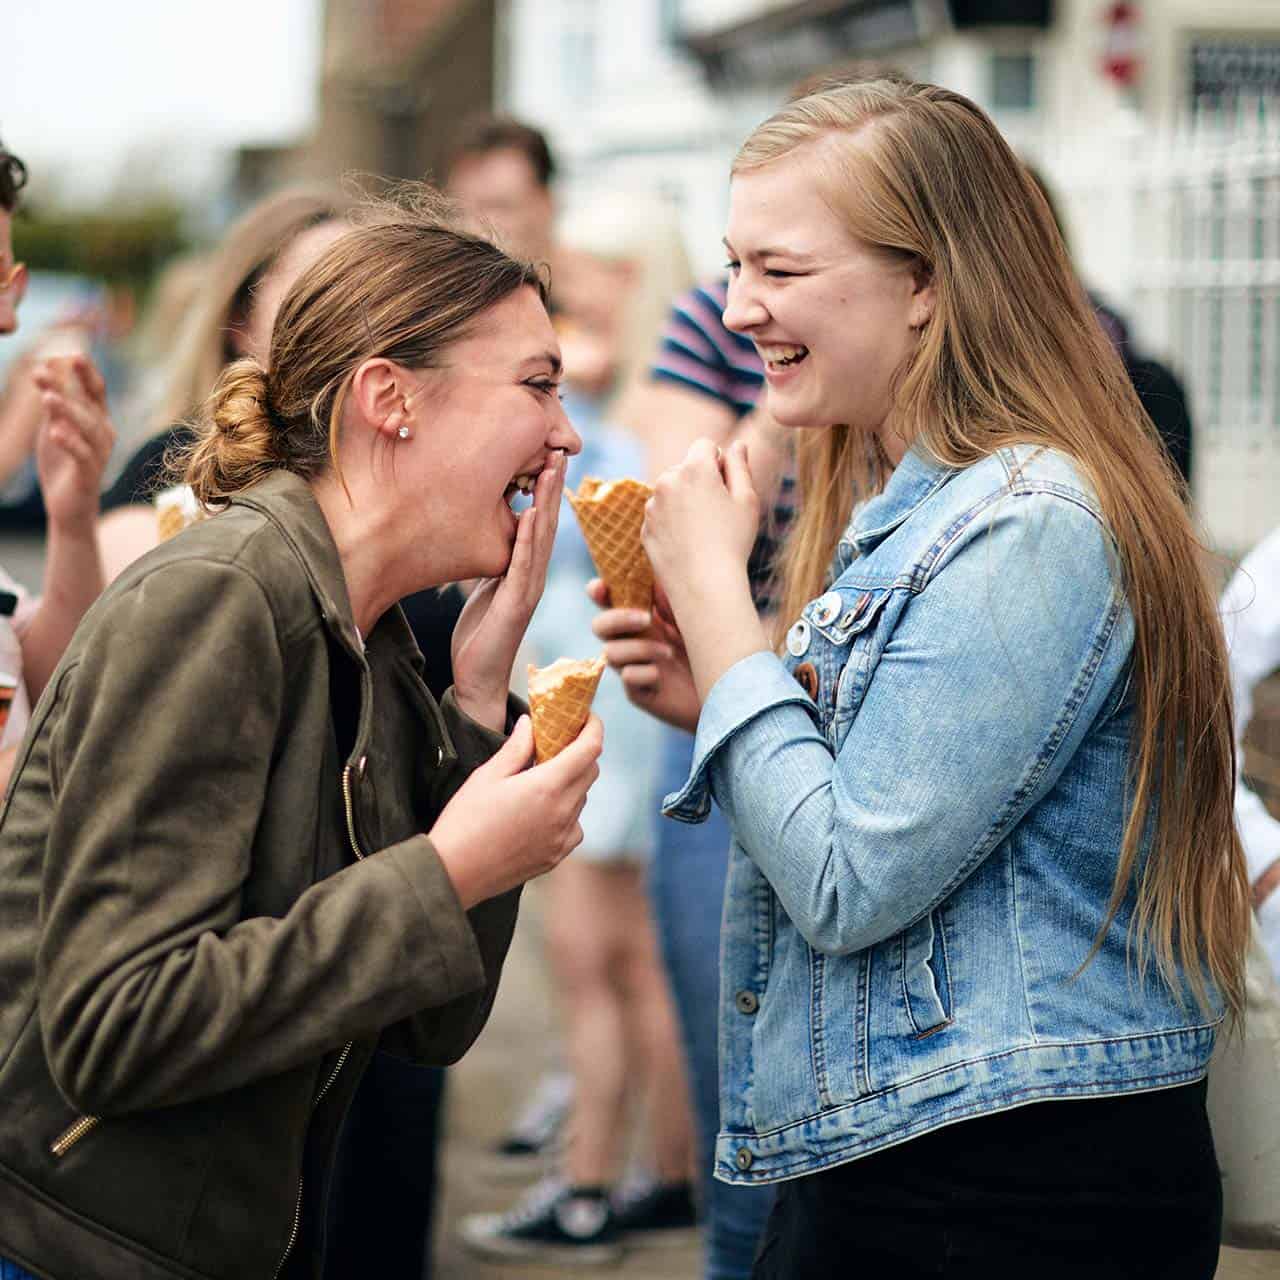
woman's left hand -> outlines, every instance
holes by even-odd
[[[566,453],[556,450],[536,481],[533,506],[519,516],[516,539],[507,571],[501,577],[483,580],[470,595],[454,630],[451,648],[455,695],[459,708],[476,721],[500,733],[505,728],[507,700],[513,665],[530,619],[544,589],[547,567],[557,527],[566,466]]]
[[[694,596],[705,600],[707,595],[745,575],[745,567],[760,526],[760,504],[748,467],[746,446],[737,441],[722,452],[710,439],[695,440],[683,462],[662,474],[647,506],[642,538],[657,577],[679,616],[682,602]]]

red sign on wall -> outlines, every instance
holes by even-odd
[[[1130,87],[1137,82],[1141,68],[1140,14],[1138,5],[1127,0],[1114,0],[1104,6],[1102,17],[1105,34],[1100,66],[1105,76],[1121,86]]]

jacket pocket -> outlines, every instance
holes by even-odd
[[[920,1039],[942,1030],[952,1022],[952,1003],[946,939],[941,909],[936,909],[900,934],[902,988],[904,1003],[914,1037]]]

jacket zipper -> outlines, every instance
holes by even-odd
[[[363,860],[365,856],[360,848],[355,829],[352,780],[352,767],[349,763],[344,768],[342,776],[342,788],[348,836],[352,850],[357,860]],[[303,1179],[299,1177],[293,1222],[286,1248],[273,1276],[278,1277],[289,1257],[299,1235],[303,1193]],[[312,1102],[312,1112],[319,1105],[337,1079],[353,1047],[353,1042],[347,1042],[327,1079]]]
[[[88,1115],[79,1118],[50,1144],[50,1153],[58,1158],[62,1158],[69,1150],[100,1123],[100,1117]]]

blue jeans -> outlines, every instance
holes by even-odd
[[[31,1274],[10,1261],[0,1258],[0,1280],[36,1280]]]
[[[660,818],[654,858],[650,868],[650,893],[660,942],[677,1009],[689,1070],[695,1125],[695,1151],[706,1224],[705,1280],[748,1280],[756,1248],[773,1202],[773,1189],[736,1187],[713,1180],[714,1146],[719,1126],[718,1018],[719,1006],[719,936],[730,838],[727,823],[715,808],[708,822],[695,826]],[[662,793],[678,790],[685,782],[692,752],[692,737],[671,729],[665,737],[662,767]]]

